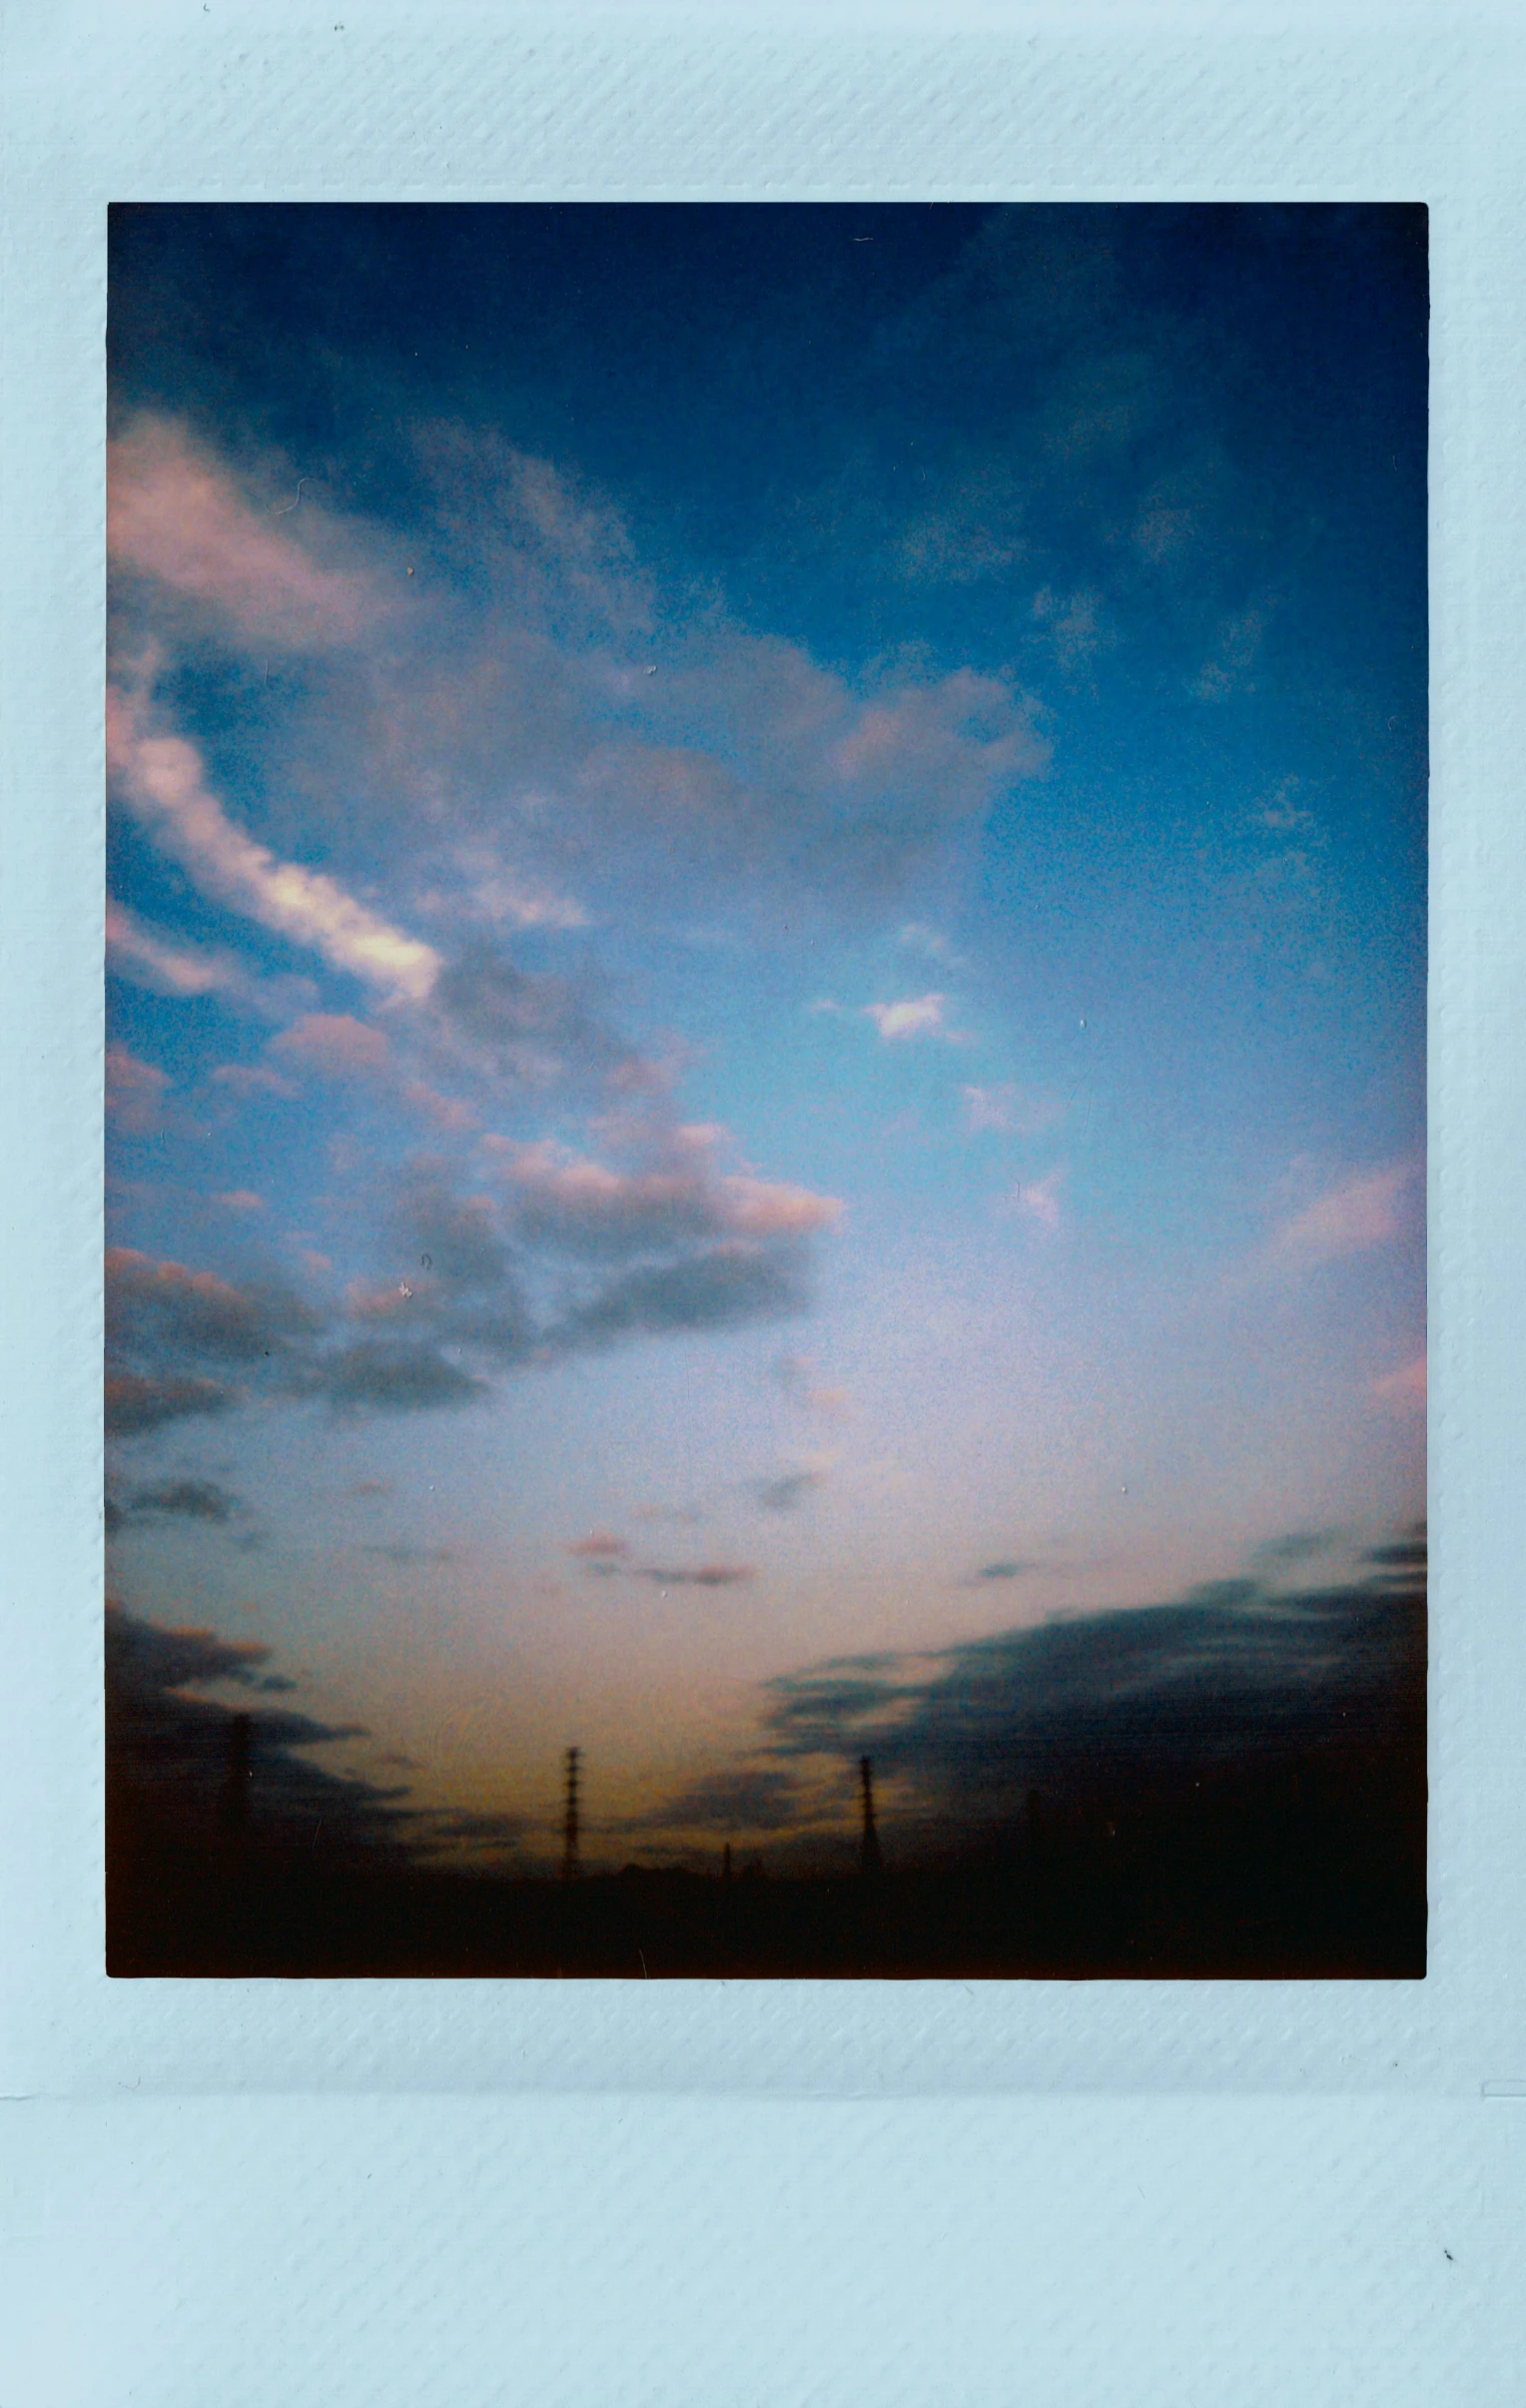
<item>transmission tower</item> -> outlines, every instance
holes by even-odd
[[[866,1881],[876,1879],[883,1869],[875,1816],[872,1761],[866,1756],[861,1759],[859,1768],[862,1802],[861,1874]]]
[[[567,1749],[565,1756],[565,1797],[561,1875],[563,1882],[575,1881],[580,1873],[579,1836],[579,1749],[573,1745]]]

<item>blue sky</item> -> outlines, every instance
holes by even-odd
[[[1424,1510],[1425,293],[1423,213],[1407,208],[147,208],[114,214],[112,281],[108,1309],[113,1591],[139,1620],[212,1629],[208,1692],[257,1643],[326,1727],[366,1726],[325,1760],[542,1849],[564,1742],[588,1752],[592,1844],[613,1854],[834,1830],[852,1805],[833,1752],[778,1754],[778,1688],[848,1656],[922,1668],[1069,1616],[1115,1643],[1110,1615],[1249,1578],[1262,1601],[1312,1577],[1342,1595]]]

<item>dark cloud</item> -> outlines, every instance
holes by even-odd
[[[723,1587],[747,1581],[753,1577],[753,1566],[723,1562],[712,1562],[698,1565],[663,1568],[652,1566],[637,1567],[634,1575],[664,1587],[678,1586]]]
[[[467,1404],[490,1393],[488,1375],[649,1335],[721,1330],[801,1312],[808,1302],[809,1234],[839,1210],[834,1201],[740,1175],[716,1178],[704,1148],[680,1150],[671,1173],[617,1174],[596,1165],[552,1166],[543,1180],[619,1204],[592,1248],[584,1240],[585,1207],[523,1193],[530,1181],[518,1163],[507,1206],[490,1196],[461,1194],[446,1163],[417,1158],[397,1171],[383,1221],[393,1265],[385,1280],[319,1308],[277,1281],[244,1283],[118,1247],[108,1258],[108,1428],[127,1437],[183,1417],[221,1412],[259,1392],[324,1401],[340,1413],[411,1411]],[[514,1241],[523,1235],[515,1214],[535,1216],[536,1265],[529,1280]]]
[[[138,1488],[126,1500],[108,1500],[108,1528],[118,1528],[136,1523],[186,1519],[226,1527],[247,1515],[244,1501],[210,1480],[183,1475]]]
[[[805,1816],[796,1777],[776,1767],[741,1767],[705,1776],[621,1829],[632,1831],[699,1830],[720,1832],[780,1830],[798,1826]]]
[[[1336,1529],[1290,1533],[1265,1543],[1255,1551],[1254,1562],[1270,1567],[1300,1564],[1326,1554],[1342,1535]]]
[[[737,1326],[750,1321],[785,1317],[804,1311],[808,1298],[805,1254],[798,1243],[751,1244],[739,1240],[711,1247],[678,1262],[634,1269],[613,1280],[571,1310],[545,1333],[551,1350],[569,1352],[605,1344],[627,1334],[696,1331]]]
[[[657,1076],[636,1051],[605,1026],[566,979],[520,971],[501,951],[478,944],[440,972],[433,989],[433,1006],[473,1049],[485,1056],[498,1077],[527,1088],[546,1089],[563,1084],[612,1081],[623,1090],[657,1084]]]
[[[238,1400],[238,1390],[228,1382],[197,1376],[157,1376],[118,1369],[109,1370],[105,1384],[105,1415],[107,1434],[125,1437],[143,1434],[177,1419],[223,1412]]]
[[[877,1769],[926,1803],[999,1812],[1032,1785],[1059,1796],[1158,1779],[1341,1739],[1381,1739],[1410,1726],[1423,1708],[1425,1656],[1424,1568],[1409,1558],[1399,1580],[1382,1567],[1374,1579],[1281,1595],[1247,1579],[1207,1583],[1175,1602],[1050,1622],[875,1668],[826,1664],[773,1682],[770,1717],[775,1749],[786,1756],[873,1754]]]
[[[510,1257],[497,1228],[491,1202],[483,1197],[462,1197],[453,1192],[446,1165],[429,1158],[408,1164],[401,1176],[393,1210],[397,1233],[433,1288],[449,1298],[501,1290],[510,1277]]]
[[[417,1548],[404,1541],[385,1544],[367,1545],[358,1550],[362,1555],[386,1561],[397,1566],[429,1565],[436,1566],[454,1562],[457,1558],[454,1550],[447,1548]]]
[[[1009,1580],[1043,1569],[1042,1565],[1036,1561],[1025,1559],[999,1559],[978,1568],[970,1577],[970,1584],[984,1582]]]
[[[438,1810],[418,1810],[410,1818],[412,1846],[420,1851],[465,1846],[493,1851],[516,1848],[531,1825],[526,1817],[508,1812],[442,1809]]]
[[[132,1248],[115,1247],[106,1256],[106,1426],[112,1435],[133,1436],[176,1419],[225,1411],[240,1398],[241,1388],[233,1373],[254,1376],[268,1362],[278,1367],[298,1360],[322,1326],[322,1316],[279,1281],[240,1286],[211,1271],[195,1270],[173,1260],[157,1260]]]
[[[157,1260],[131,1248],[115,1247],[107,1255],[106,1333],[108,1348],[131,1364],[134,1356],[248,1365],[288,1350],[321,1327],[321,1316],[289,1289],[273,1282],[240,1287],[213,1272],[192,1270],[175,1261]]]
[[[324,1399],[341,1412],[363,1410],[407,1411],[470,1403],[490,1393],[487,1381],[445,1358],[436,1343],[365,1339],[336,1349],[313,1361],[293,1383],[294,1393]]]
[[[326,1770],[308,1759],[306,1751],[364,1735],[359,1726],[326,1724],[289,1709],[260,1706],[253,1699],[293,1685],[263,1670],[272,1651],[262,1644],[226,1640],[210,1630],[167,1630],[112,1606],[106,1616],[107,1767],[114,1783],[192,1840],[208,1841],[220,1830],[234,1754],[236,1708],[188,1692],[228,1683],[249,1692],[252,1701],[241,1718],[248,1752],[247,1828],[252,1845],[311,1850],[320,1836],[326,1857],[400,1857],[404,1824],[397,1802],[405,1793]]]
[[[759,1484],[755,1492],[760,1505],[772,1512],[785,1513],[795,1510],[814,1490],[823,1485],[824,1475],[816,1471],[806,1470],[783,1474]]]

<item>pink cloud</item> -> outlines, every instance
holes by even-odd
[[[1422,1354],[1409,1362],[1372,1382],[1371,1392],[1376,1399],[1391,1410],[1403,1414],[1424,1413],[1427,1402],[1427,1356]]]
[[[382,605],[373,581],[357,571],[322,567],[297,538],[296,520],[333,538],[332,527],[310,503],[278,513],[258,511],[241,496],[228,472],[192,442],[183,428],[164,418],[146,417],[108,447],[108,551],[113,564],[168,586],[194,603],[212,608],[241,638],[274,649],[316,649],[353,644],[371,627]]]
[[[568,1544],[564,1551],[575,1558],[597,1561],[622,1557],[629,1552],[628,1543],[617,1535],[602,1529],[595,1529],[583,1537]]]
[[[401,1101],[440,1129],[452,1134],[465,1134],[480,1127],[479,1116],[461,1100],[442,1095],[416,1078],[404,1082],[398,1091]]]
[[[127,1134],[146,1135],[158,1129],[162,1122],[164,1098],[171,1084],[166,1073],[139,1059],[124,1047],[115,1044],[107,1049],[105,1060],[106,1109],[109,1117]]]
[[[655,1167],[626,1171],[572,1153],[550,1140],[515,1146],[500,1139],[492,1144],[517,1195],[521,1232],[593,1251],[668,1244],[677,1239],[725,1235],[755,1239],[801,1235],[833,1224],[844,1210],[840,1201],[793,1185],[759,1180],[747,1172],[716,1176],[712,1159],[728,1133],[712,1125],[691,1125],[666,1133]]]
[[[271,1041],[271,1051],[287,1061],[331,1079],[344,1081],[375,1076],[387,1068],[391,1053],[385,1034],[348,1015],[309,1014]]]
[[[1373,1172],[1353,1175],[1314,1201],[1273,1232],[1269,1245],[1274,1256],[1300,1263],[1321,1262],[1392,1239],[1403,1226],[1402,1201],[1416,1174],[1409,1164],[1394,1164]]]
[[[218,1066],[210,1075],[212,1082],[225,1087],[234,1095],[245,1098],[261,1094],[270,1094],[285,1100],[295,1100],[302,1092],[297,1084],[265,1066],[232,1065]]]
[[[1020,701],[1006,684],[965,667],[930,686],[904,686],[859,707],[851,726],[831,750],[831,766],[845,783],[880,785],[912,779],[933,789],[987,796],[1019,777],[1035,775],[1045,764],[1049,750],[1035,732]]]
[[[235,1190],[214,1195],[212,1202],[222,1209],[239,1214],[246,1214],[260,1212],[266,1209],[265,1200],[256,1192],[248,1190]]]

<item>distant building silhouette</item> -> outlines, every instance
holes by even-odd
[[[565,1796],[561,1874],[563,1882],[575,1882],[580,1873],[579,1778],[580,1752],[575,1745],[567,1749],[565,1756]]]
[[[872,1761],[867,1755],[860,1760],[859,1770],[862,1802],[861,1875],[866,1880],[877,1879],[882,1870],[882,1860],[875,1815]]]

